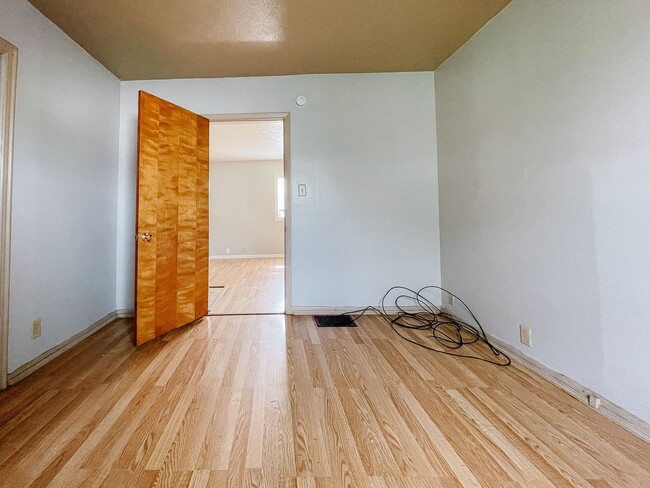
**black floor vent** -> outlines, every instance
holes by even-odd
[[[356,327],[356,324],[352,320],[350,316],[344,315],[322,315],[320,316],[314,316],[314,318],[318,327]]]

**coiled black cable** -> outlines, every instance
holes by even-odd
[[[379,308],[370,306],[363,309],[344,313],[355,321],[369,311],[373,311],[380,315],[400,338],[424,348],[441,354],[478,360],[501,366],[507,366],[511,364],[509,356],[492,344],[487,337],[482,326],[467,304],[460,298],[448,290],[436,285],[428,285],[417,291],[401,286],[395,286],[389,289],[382,298]],[[476,325],[471,325],[448,313],[443,311],[422,294],[431,290],[440,290],[452,296],[463,305]],[[442,348],[437,348],[423,343],[406,336],[400,332],[399,328],[411,329],[431,332],[431,336]],[[494,358],[458,352],[463,346],[476,343],[484,344],[494,356]],[[387,311],[386,306],[389,296],[395,292],[399,293],[392,302],[397,310],[397,314],[392,316]]]

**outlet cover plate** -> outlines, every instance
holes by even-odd
[[[41,336],[42,328],[42,323],[40,318],[36,319],[32,322],[32,339],[35,339]]]
[[[532,330],[524,324],[520,324],[520,342],[525,345],[529,347],[532,347]]]

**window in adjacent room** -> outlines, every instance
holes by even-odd
[[[277,174],[275,176],[275,210],[276,220],[284,220],[285,216],[285,183],[283,175]]]

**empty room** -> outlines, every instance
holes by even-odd
[[[650,486],[650,81],[650,3],[645,0],[443,0],[387,2],[254,0],[248,1],[0,0],[0,487],[328,487],[639,488]]]
[[[214,121],[210,123],[209,220],[209,246],[210,262],[208,315],[227,315],[284,313],[284,279],[285,271],[284,248],[285,239],[284,142],[284,119],[239,120]]]

